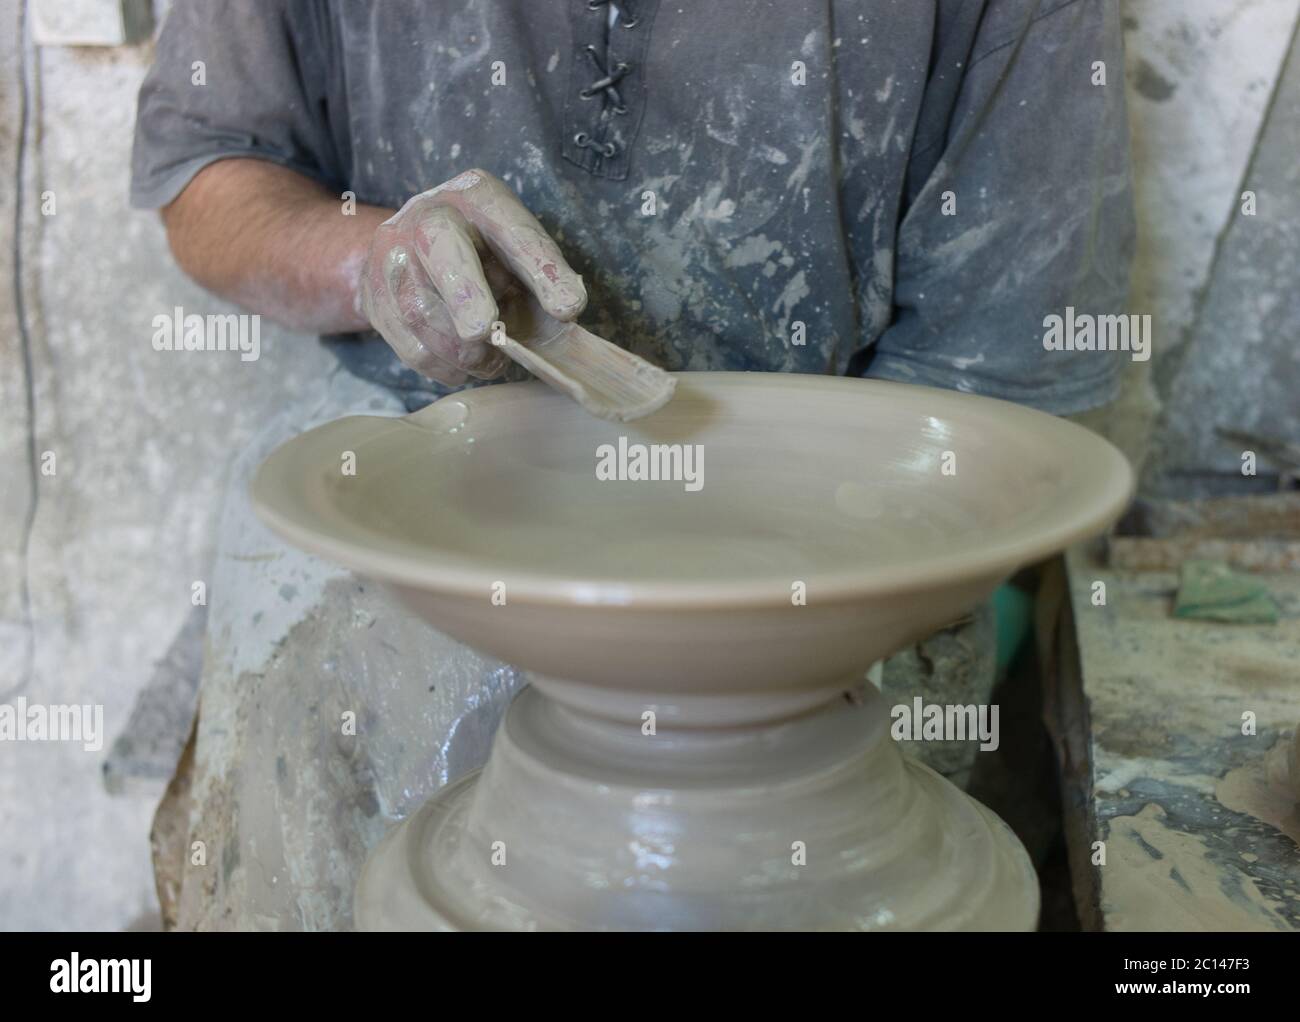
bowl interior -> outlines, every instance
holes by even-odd
[[[703,373],[681,375],[677,395],[662,411],[630,425],[599,421],[538,383],[499,385],[452,396],[401,420],[348,417],[292,440],[269,458],[254,484],[255,503],[271,525],[299,544],[380,577],[430,588],[466,588],[480,593],[498,579],[526,595],[586,600],[740,595],[768,590],[788,599],[792,579],[850,588],[900,586],[1005,564],[1006,570],[1102,529],[1120,513],[1132,488],[1132,474],[1120,452],[1079,426],[1014,405],[928,388],[832,377]],[[340,469],[348,451],[355,455],[355,475]]]

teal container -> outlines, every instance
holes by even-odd
[[[1004,675],[1019,653],[1029,637],[1032,629],[1034,601],[1032,595],[1013,585],[1005,584],[995,591],[993,598],[996,625],[997,665],[998,676]]]

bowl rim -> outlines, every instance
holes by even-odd
[[[1022,418],[1027,429],[1061,433],[1093,448],[1094,457],[1109,464],[1094,495],[1068,508],[1058,524],[1037,531],[1031,541],[1011,539],[973,546],[957,553],[863,571],[861,567],[808,573],[807,604],[845,603],[952,586],[996,576],[1000,578],[1106,530],[1121,516],[1135,492],[1135,474],[1126,457],[1108,440],[1078,424],[1013,402],[900,382],[816,374],[711,371],[672,374],[684,382],[704,381],[724,386],[855,387],[898,392],[900,388],[919,400],[932,400],[938,417],[963,404]],[[418,560],[396,550],[382,550],[303,523],[285,504],[302,496],[289,494],[275,469],[305,443],[360,422],[389,429],[396,422],[423,429],[453,402],[464,402],[483,411],[498,402],[528,399],[544,393],[568,402],[537,380],[493,385],[454,392],[407,416],[348,415],[309,429],[278,445],[260,464],[249,487],[252,504],[261,521],[290,544],[345,566],[365,577],[438,594],[484,598],[502,572],[485,558],[448,552]],[[677,581],[660,579],[621,582],[560,572],[511,571],[508,593],[510,604],[665,608],[679,610],[790,607],[790,577]]]

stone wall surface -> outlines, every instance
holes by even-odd
[[[179,306],[198,313],[235,312],[185,279],[171,260],[157,215],[129,209],[127,195],[135,97],[152,55],[148,44],[112,48],[27,46],[29,122],[26,143],[22,244],[25,339],[11,298],[0,302],[0,450],[5,480],[0,504],[0,701],[103,705],[105,740],[97,752],[67,743],[0,744],[0,928],[121,928],[156,914],[148,841],[150,819],[166,778],[144,778],[105,789],[102,771],[137,699],[191,611],[191,585],[208,574],[214,522],[229,464],[270,411],[313,386],[333,364],[313,338],[290,335],[263,322],[261,359],[244,363],[235,352],[171,354],[152,349],[153,317]],[[0,105],[0,172],[11,182],[17,167],[19,2],[0,0]],[[0,186],[0,262],[7,288],[12,277],[14,188]],[[54,454],[54,475],[33,474],[28,451]],[[35,421],[27,413],[22,349],[30,352]],[[42,193],[53,193],[53,215],[41,214]],[[30,608],[22,605],[24,579],[30,587]],[[30,534],[24,523],[35,499]]]
[[[1187,354],[1202,297],[1217,266],[1218,241],[1240,210],[1240,196],[1269,108],[1300,102],[1294,83],[1279,87],[1279,72],[1293,43],[1300,3],[1295,0],[1180,0],[1124,0],[1127,94],[1134,173],[1138,242],[1131,287],[1130,312],[1151,315],[1154,336],[1152,361],[1132,364],[1119,405],[1107,411],[1108,432],[1134,460],[1146,462],[1146,487],[1153,490],[1183,455],[1177,443],[1160,443],[1147,459],[1153,426]],[[1280,286],[1292,275],[1282,261],[1265,269]],[[1172,414],[1179,418],[1196,417],[1196,409],[1181,404]]]
[[[1213,266],[1183,345],[1165,355],[1156,372],[1165,406],[1154,439],[1148,489],[1173,497],[1187,494],[1188,487],[1209,491],[1241,479],[1243,451],[1256,453],[1259,473],[1277,475],[1279,465],[1265,454],[1277,442],[1300,443],[1300,226],[1300,47],[1292,45],[1238,186],[1226,194],[1231,203],[1213,258]],[[1220,434],[1226,429],[1259,438],[1231,439]]]

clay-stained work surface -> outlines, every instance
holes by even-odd
[[[1091,869],[1094,920],[1109,930],[1292,930],[1300,928],[1300,806],[1289,760],[1293,733],[1300,718],[1300,571],[1260,574],[1278,601],[1282,619],[1275,625],[1236,625],[1176,619],[1170,614],[1178,578],[1174,572],[1113,571],[1079,548],[1066,557],[1089,725],[1085,739],[1092,771],[1078,812],[1086,817],[1076,831],[1071,862]],[[1094,583],[1105,582],[1105,605],[1093,603]],[[1094,841],[1105,842],[1105,865],[1095,865]],[[1243,734],[1244,714],[1254,714],[1255,735]]]

